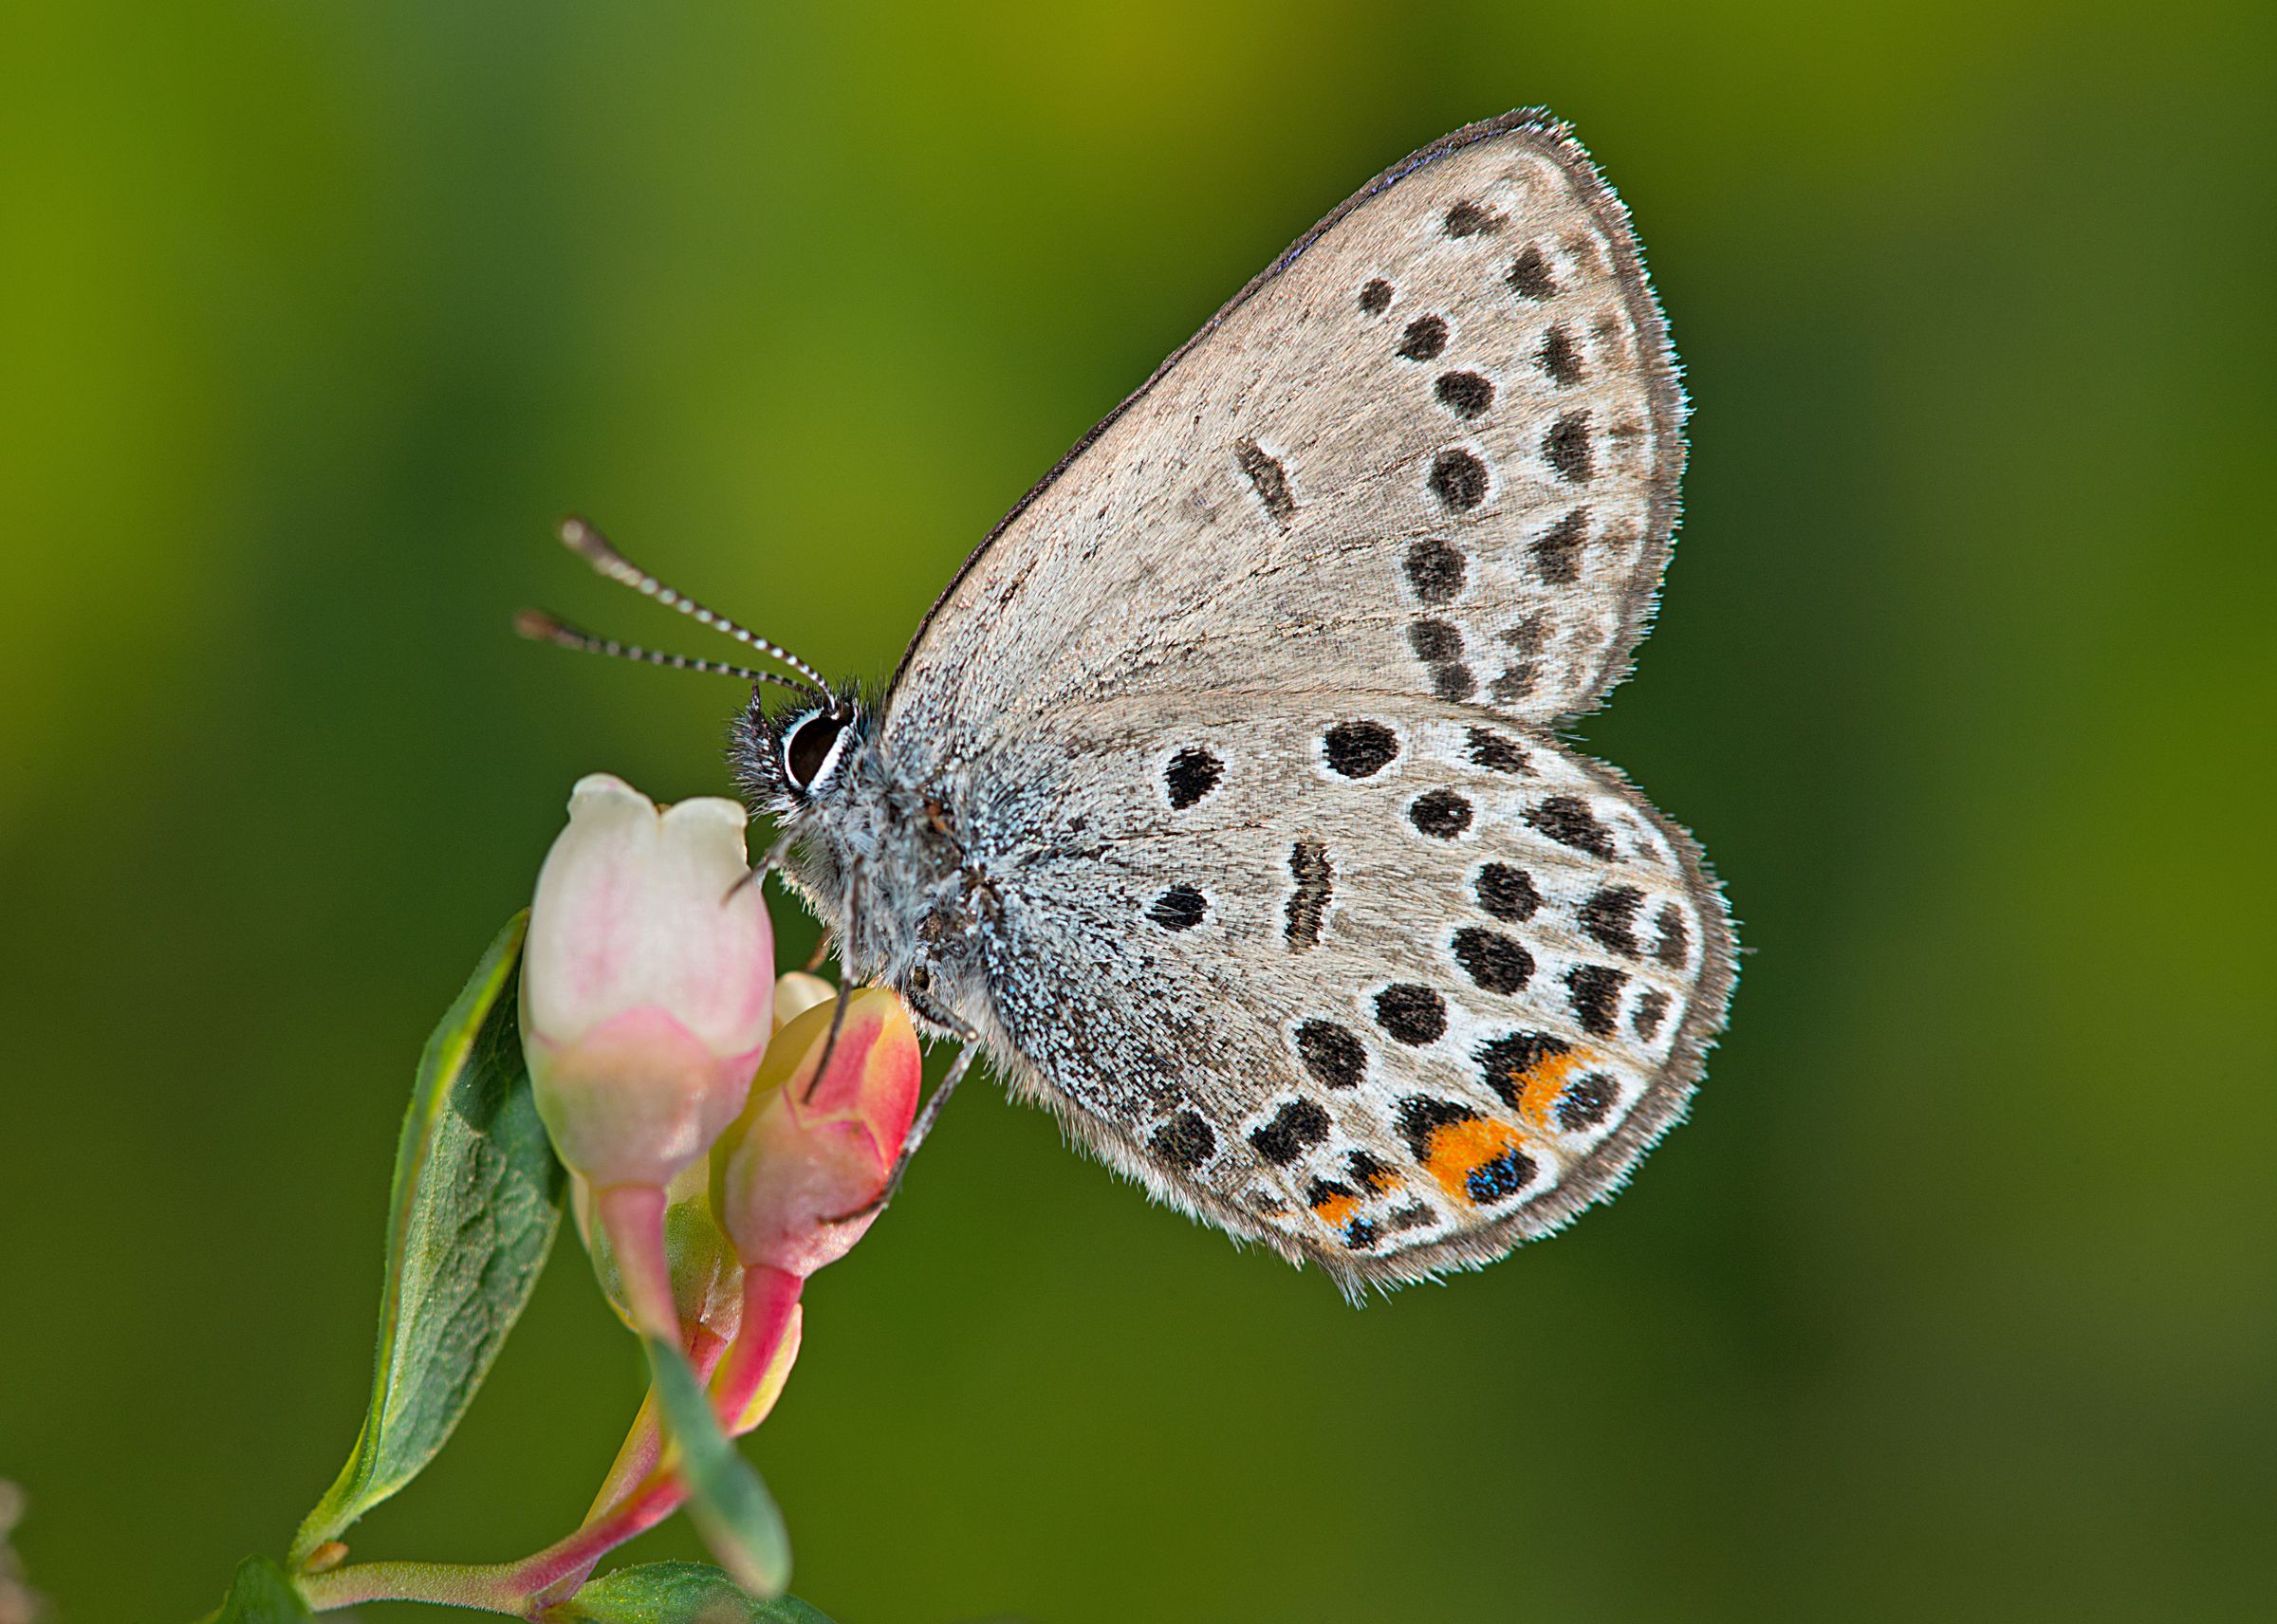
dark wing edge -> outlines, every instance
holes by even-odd
[[[1621,609],[1620,631],[1593,687],[1560,721],[1587,713],[1629,674],[1636,647],[1648,632],[1680,514],[1679,487],[1685,453],[1683,431],[1689,408],[1663,312],[1650,282],[1627,211],[1565,122],[1540,107],[1520,109],[1459,128],[1388,168],[1330,212],[1216,311],[1201,328],[1076,442],[972,549],[924,616],[883,692],[886,708],[943,607],[995,543],[1085,453],[1098,438],[1237,309],[1267,286],[1356,209],[1438,159],[1485,140],[1514,133],[1531,136],[1582,186],[1589,207],[1611,245],[1649,371],[1657,476],[1650,493],[1649,566],[1638,570]]]

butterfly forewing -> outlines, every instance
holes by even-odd
[[[1518,115],[1461,132],[1378,179],[1257,280],[1072,455],[976,553],[922,630],[889,697],[888,731],[946,749],[971,743],[975,723],[1032,715],[1074,700],[1254,685],[1383,689],[1481,704],[1539,724],[1587,708],[1618,678],[1651,609],[1675,518],[1683,410],[1663,326],[1622,209],[1563,127],[1537,115]]]
[[[1441,702],[1379,693],[1326,699],[1249,692],[1182,695],[1175,718],[1142,700],[1068,708],[1038,721],[1030,737],[972,763],[972,835],[983,848],[1028,848],[994,883],[1002,907],[990,967],[997,1046],[1021,1056],[1014,1078],[1054,1104],[1087,1143],[1166,1198],[1353,1282],[1405,1280],[1496,1256],[1606,1192],[1680,1111],[1726,995],[1731,934],[1721,900],[1688,842],[1615,774],[1519,729]]]

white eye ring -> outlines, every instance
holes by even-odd
[[[796,717],[783,731],[782,765],[787,782],[800,793],[810,794],[819,789],[834,772],[852,729],[852,717],[837,717],[833,712],[818,709]],[[815,766],[810,776],[803,778],[792,759],[800,734],[809,726],[822,718],[836,722],[830,742],[820,763]]]

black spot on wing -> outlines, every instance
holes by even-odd
[[[1357,1087],[1365,1075],[1367,1056],[1364,1045],[1356,1034],[1339,1024],[1322,1019],[1308,1020],[1296,1029],[1295,1042],[1298,1054],[1307,1072],[1324,1087],[1341,1090]]]
[[[1489,483],[1488,470],[1477,454],[1459,447],[1441,451],[1435,460],[1429,479],[1430,488],[1451,510],[1465,511],[1477,508],[1485,499]]]
[[[1250,1134],[1250,1143],[1265,1160],[1276,1166],[1284,1166],[1296,1159],[1305,1149],[1325,1139],[1331,1123],[1326,1110],[1312,1100],[1298,1099],[1283,1105],[1270,1121]]]
[[[1427,537],[1417,540],[1409,549],[1404,562],[1404,570],[1412,588],[1420,601],[1435,604],[1451,601],[1461,590],[1467,571],[1465,557],[1453,544],[1443,539]]]
[[[1444,319],[1435,315],[1426,315],[1416,318],[1406,327],[1397,352],[1403,359],[1419,361],[1435,360],[1445,349],[1448,340],[1448,325]]]
[[[1546,433],[1542,443],[1543,455],[1561,478],[1569,483],[1584,482],[1592,477],[1594,470],[1593,453],[1589,434],[1589,414],[1585,409],[1565,414],[1558,418]]]
[[[1433,989],[1413,984],[1395,984],[1379,993],[1374,1006],[1378,1024],[1396,1041],[1410,1046],[1423,1046],[1438,1041],[1448,1027],[1445,1002]]]
[[[1590,510],[1584,507],[1571,509],[1552,526],[1528,544],[1528,550],[1540,577],[1546,583],[1557,585],[1570,584],[1579,578],[1581,551],[1587,539]]]
[[[1495,932],[1467,926],[1455,932],[1451,946],[1458,963],[1475,985],[1487,991],[1505,995],[1520,991],[1533,973],[1534,960],[1527,949],[1513,938]]]
[[[1483,1081],[1512,1110],[1520,1107],[1527,1076],[1545,1061],[1570,1051],[1570,1044],[1549,1034],[1538,1032],[1517,1032],[1482,1043],[1474,1054]]]
[[[1433,668],[1433,690],[1436,696],[1451,703],[1458,703],[1469,700],[1476,691],[1476,678],[1468,665],[1457,663],[1445,663]]]
[[[1324,756],[1330,768],[1345,778],[1360,779],[1375,775],[1398,756],[1399,748],[1398,737],[1388,726],[1371,721],[1350,721],[1334,725],[1323,735]]]
[[[1625,971],[1608,966],[1580,965],[1567,971],[1566,982],[1569,1003],[1576,1018],[1586,1031],[1600,1037],[1612,1037],[1617,1024],[1620,997],[1628,978]]]
[[[1301,838],[1292,845],[1288,864],[1295,887],[1287,905],[1286,937],[1292,951],[1302,951],[1319,945],[1325,912],[1333,895],[1333,872],[1325,844],[1317,838]]]
[[[1480,373],[1455,370],[1442,375],[1435,381],[1435,394],[1441,403],[1459,416],[1468,419],[1478,417],[1492,405],[1495,392],[1493,383]]]
[[[1346,1157],[1346,1165],[1354,1180],[1369,1194],[1379,1194],[1399,1182],[1394,1170],[1365,1150],[1355,1150]]]
[[[1559,1125],[1566,1133],[1583,1132],[1602,1122],[1619,1097],[1613,1079],[1602,1073],[1592,1073],[1574,1081],[1563,1091],[1556,1109]]]
[[[1198,1113],[1189,1110],[1176,1115],[1155,1133],[1150,1142],[1156,1156],[1173,1168],[1188,1171],[1200,1167],[1216,1153],[1216,1137],[1210,1125]]]
[[[1638,956],[1640,948],[1635,934],[1636,916],[1644,897],[1642,892],[1633,886],[1607,886],[1593,893],[1581,906],[1578,918],[1583,930],[1602,946],[1631,958]]]
[[[1555,841],[1608,861],[1618,856],[1610,830],[1595,817],[1585,802],[1572,796],[1552,796],[1546,799],[1527,812],[1527,823]]]
[[[1558,385],[1569,385],[1580,381],[1583,375],[1583,366],[1580,351],[1567,328],[1562,324],[1552,324],[1546,332],[1535,359],[1542,371]]]
[[[1531,917],[1542,905],[1543,897],[1529,876],[1521,869],[1499,863],[1490,863],[1480,870],[1475,882],[1475,894],[1481,907],[1495,917],[1510,922],[1522,922]]]
[[[1419,1096],[1410,1096],[1401,1100],[1397,1108],[1395,1126],[1416,1162],[1424,1163],[1430,1155],[1433,1135],[1441,1128],[1478,1119],[1478,1112],[1457,1102]]]
[[[1161,928],[1172,931],[1184,931],[1199,924],[1207,913],[1207,903],[1203,894],[1192,886],[1181,884],[1168,889],[1157,897],[1148,910],[1149,917]]]
[[[1235,452],[1239,465],[1275,526],[1286,530],[1291,520],[1295,508],[1285,469],[1281,462],[1263,450],[1254,439],[1245,437],[1236,443]]]
[[[1514,741],[1485,727],[1472,727],[1468,732],[1467,752],[1473,764],[1487,770],[1509,774],[1527,773],[1531,764],[1524,749]]]
[[[1658,939],[1653,950],[1654,957],[1662,964],[1680,969],[1686,966],[1690,950],[1690,934],[1683,910],[1673,900],[1663,904],[1657,918]]]
[[[1509,285],[1520,297],[1536,302],[1546,300],[1557,291],[1556,278],[1539,246],[1529,244],[1516,256],[1506,278]]]
[[[1393,289],[1390,284],[1382,278],[1373,278],[1361,288],[1358,298],[1360,307],[1364,314],[1371,316],[1380,315],[1388,306],[1393,297]]]
[[[1456,203],[1446,212],[1443,224],[1446,235],[1456,240],[1497,231],[1502,223],[1501,217],[1480,203],[1468,200]]]
[[[1463,651],[1463,641],[1459,629],[1446,621],[1427,618],[1411,623],[1408,633],[1411,648],[1417,657],[1428,662],[1447,661],[1459,658]]]
[[[1536,1162],[1523,1152],[1511,1149],[1472,1170],[1465,1178],[1465,1191],[1472,1201],[1482,1206],[1495,1204],[1516,1195],[1533,1182],[1537,1172]]]
[[[1173,809],[1183,809],[1191,806],[1208,795],[1220,782],[1224,766],[1212,751],[1196,747],[1189,747],[1176,753],[1170,762],[1164,777]]]
[[[1453,790],[1442,788],[1428,792],[1416,800],[1409,808],[1409,819],[1417,831],[1433,839],[1454,840],[1470,827],[1473,819],[1473,809],[1469,800]]]

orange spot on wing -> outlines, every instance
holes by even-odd
[[[1516,1080],[1520,1095],[1520,1110],[1529,1124],[1546,1130],[1551,1126],[1552,1115],[1568,1077],[1588,1062],[1588,1057],[1579,1050],[1569,1050],[1563,1053],[1546,1057]]]
[[[1361,1204],[1357,1196],[1348,1192],[1330,1193],[1311,1208],[1312,1211],[1324,1223],[1333,1227],[1341,1227],[1350,1216],[1358,1210]]]
[[[1524,1151],[1525,1139],[1516,1130],[1505,1123],[1481,1116],[1442,1125],[1433,1131],[1422,1165],[1450,1197],[1468,1205],[1478,1205],[1470,1190],[1471,1174],[1512,1151]]]

